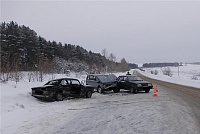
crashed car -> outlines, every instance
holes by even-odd
[[[128,90],[132,93],[137,93],[139,91],[145,91],[147,94],[150,90],[150,89],[154,88],[153,87],[152,83],[142,80],[141,78],[133,75],[126,75],[122,76],[119,76],[117,79],[117,85],[118,89],[123,89]]]
[[[117,77],[115,75],[111,74],[107,75],[108,74],[89,74],[91,75],[87,75],[86,81],[86,85],[90,85],[94,87],[97,91],[97,92],[102,93],[105,91],[109,91],[113,90],[115,93],[120,91],[119,90],[117,87],[117,79],[116,81]]]
[[[91,97],[93,93],[94,88],[88,85],[82,85],[78,79],[68,78],[60,78],[62,79],[58,79],[52,80],[48,82],[43,86],[39,87],[35,87],[31,88],[32,90],[32,96],[42,99],[51,100],[61,101],[65,98],[70,97],[82,97],[91,98]]]

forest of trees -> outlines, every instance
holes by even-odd
[[[147,68],[151,67],[149,68],[154,67],[162,67],[175,66],[175,67],[179,66],[179,63],[177,62],[173,63],[147,63],[143,64],[143,67],[149,67]]]
[[[59,42],[53,41],[47,41],[44,37],[38,36],[36,32],[28,27],[23,25],[21,26],[16,23],[12,21],[8,23],[3,22],[0,26],[1,34],[1,72],[6,73],[10,72],[25,71],[38,71],[48,73],[62,73],[67,71],[71,71],[93,73],[110,72],[125,71],[129,70],[129,66],[124,58],[120,62],[116,62],[116,58],[114,54],[110,53],[109,55],[106,49],[103,49],[101,54],[99,53],[95,53],[88,51],[82,47],[78,45],[67,44],[63,44]]]

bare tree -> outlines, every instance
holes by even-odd
[[[109,58],[110,61],[115,62],[116,60],[116,56],[112,53],[110,53]]]
[[[119,66],[120,70],[118,70],[123,72],[129,70],[129,67],[125,59],[126,58],[122,58],[121,60],[120,67]]]
[[[171,67],[167,67],[162,70],[163,74],[168,76],[172,77],[172,72],[170,68]]]
[[[101,53],[103,57],[104,56],[106,59],[108,56],[108,51],[104,48]]]

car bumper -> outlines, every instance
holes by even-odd
[[[110,89],[118,86],[114,83],[115,84],[112,84],[103,88],[105,90],[112,90]]]
[[[45,99],[49,99],[53,98],[54,94],[55,93],[43,94],[37,94],[34,92],[32,92],[32,96],[38,98]]]
[[[37,98],[50,98],[50,96],[37,95],[31,95]]]
[[[154,86],[144,86],[140,87],[137,87],[138,91],[144,91],[150,89],[154,88],[152,87]]]

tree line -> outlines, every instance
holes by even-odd
[[[173,63],[145,63],[144,62],[143,67],[149,67],[147,68],[156,67],[162,67],[175,66],[175,67],[179,66],[179,63],[177,62]]]
[[[1,34],[1,72],[6,73],[10,72],[23,71],[39,71],[43,73],[58,73],[70,71],[93,73],[110,72],[126,71],[130,69],[128,64],[124,57],[120,62],[116,62],[116,56],[112,53],[108,54],[107,50],[103,49],[101,54],[92,52],[93,51],[88,51],[82,47],[78,45],[66,44],[62,44],[61,42],[51,41],[47,41],[44,37],[38,36],[36,32],[28,27],[23,25],[21,26],[12,21],[8,23],[2,22],[0,26]]]

